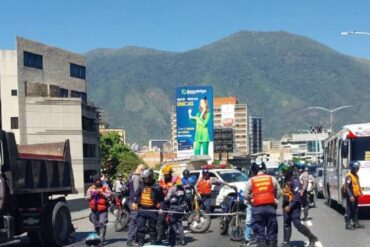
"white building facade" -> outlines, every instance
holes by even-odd
[[[31,144],[57,142],[70,140],[72,162],[76,188],[80,194],[91,184],[92,176],[100,172],[99,149],[99,133],[98,129],[99,113],[96,107],[87,103],[86,59],[78,54],[17,37],[16,50],[0,50],[0,77],[1,123],[3,130],[15,133],[17,144]]]

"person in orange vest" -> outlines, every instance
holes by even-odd
[[[96,233],[100,236],[102,243],[104,242],[106,233],[106,226],[108,222],[108,214],[109,204],[108,200],[112,194],[110,189],[108,185],[106,184],[103,185],[101,178],[97,178],[94,183],[87,191],[85,199],[89,201],[89,205],[91,212],[90,219],[94,226]]]
[[[200,195],[202,200],[202,209],[207,213],[211,213],[212,192],[212,185],[215,184],[222,184],[233,188],[236,186],[230,185],[220,180],[215,177],[210,177],[209,169],[205,168],[202,171],[202,175],[198,181],[195,187],[197,191]]]
[[[173,168],[171,164],[166,164],[162,169],[163,178],[159,181],[159,185],[162,189],[163,191],[163,195],[165,198],[170,188],[176,186],[177,184],[181,184],[181,180],[180,176],[174,175],[173,174]],[[165,213],[160,213],[158,216],[158,224],[157,228],[158,232],[158,238],[159,242],[161,242],[166,239],[165,238],[165,233],[168,226],[167,222],[167,214]],[[167,205],[162,202],[161,204],[161,208],[165,210],[169,210],[168,209]]]
[[[276,211],[278,200],[281,194],[280,186],[276,178],[270,175],[265,174],[266,166],[263,162],[259,163],[253,162],[251,167],[252,173],[257,174],[247,181],[244,197],[250,202],[252,206],[253,232],[257,241],[257,246],[272,247],[277,247],[278,225]]]
[[[362,195],[362,191],[360,186],[358,174],[357,174],[360,168],[360,162],[356,161],[351,161],[350,166],[350,172],[346,175],[345,179],[345,183],[343,186],[343,192],[346,199],[345,216],[345,228],[348,230],[353,230],[356,228],[364,228],[364,226],[359,223],[358,214],[358,198]],[[354,224],[352,226],[350,222],[352,218]]]

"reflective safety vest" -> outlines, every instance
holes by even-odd
[[[177,176],[173,176],[171,182],[166,183],[164,179],[160,180],[159,185],[159,186],[163,188],[163,192],[165,196],[166,195],[169,189],[170,188],[176,185],[176,184],[180,184],[181,182],[180,178]]]
[[[210,179],[207,180],[202,178],[199,182],[198,185],[198,191],[200,195],[206,196],[211,195],[212,191],[212,185]]]
[[[251,178],[252,194],[252,205],[255,206],[268,205],[275,204],[275,189],[273,183],[272,177],[269,175],[262,174]]]
[[[293,195],[294,195],[291,189],[291,185],[289,181],[288,184],[287,182],[282,190],[282,194],[283,200],[287,202],[291,202],[293,199]]]
[[[154,197],[153,195],[153,191],[152,187],[144,187],[141,193],[140,200],[140,205],[146,207],[154,207],[155,205]]]
[[[358,197],[362,195],[362,191],[360,186],[359,179],[357,174],[355,175],[351,172],[349,172],[346,176],[346,177],[349,176],[351,177],[352,187],[353,193],[355,197]],[[345,192],[346,186],[344,183],[343,187],[343,191]]]
[[[102,195],[97,193],[94,195],[92,195],[92,197],[89,202],[89,207],[94,211],[103,212],[108,210],[108,200]],[[106,192],[106,188],[104,185],[101,190],[105,193]]]

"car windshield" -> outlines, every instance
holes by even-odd
[[[227,183],[238,182],[244,182],[248,180],[247,176],[243,173],[238,171],[233,172],[227,171],[219,171],[218,173],[220,177],[221,177],[223,181]]]

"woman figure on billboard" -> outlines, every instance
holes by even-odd
[[[201,150],[203,155],[208,155],[208,148],[210,139],[209,134],[208,127],[208,123],[210,119],[211,115],[209,111],[209,109],[208,102],[206,97],[204,97],[204,98],[200,100],[199,110],[195,117],[191,115],[192,111],[190,108],[188,111],[190,121],[191,120],[196,123],[195,136],[195,140],[194,155],[196,156],[201,154]]]

